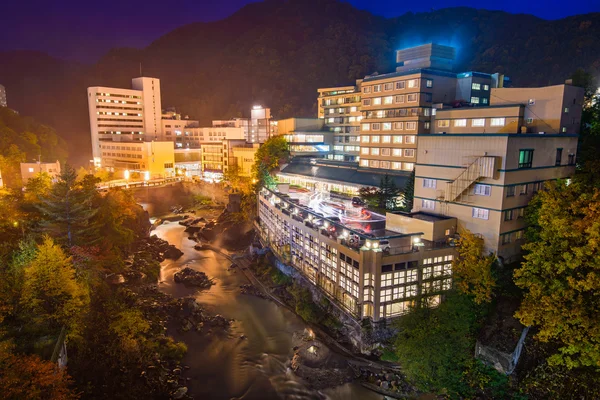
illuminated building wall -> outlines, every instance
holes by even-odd
[[[317,99],[318,107],[318,117],[323,119],[325,128],[334,133],[333,150],[329,156],[330,159],[339,161],[356,162],[359,160],[359,127],[362,117],[360,103],[361,99],[360,88],[360,81],[357,81],[357,86],[350,86],[326,88],[318,89],[319,95]]]

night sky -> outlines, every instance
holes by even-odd
[[[84,62],[94,62],[112,47],[143,47],[167,32],[187,23],[222,19],[254,0],[111,0],[93,1],[71,0],[9,0],[0,7],[0,51],[20,49],[42,51],[57,57]],[[465,0],[431,0],[424,2],[414,2],[394,0],[348,0],[355,6],[386,17],[398,16],[407,12],[422,12],[446,7],[463,6],[490,9],[500,9],[508,12],[532,14],[545,19],[558,19],[572,15],[600,11],[600,0],[577,0],[573,1],[557,0],[493,0]]]

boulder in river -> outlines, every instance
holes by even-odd
[[[188,267],[187,267],[174,274],[174,281],[177,283],[182,283],[186,285],[191,286],[203,288],[210,288],[214,283],[205,273],[200,271],[196,271]]]

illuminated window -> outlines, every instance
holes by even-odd
[[[419,83],[418,79],[410,79],[412,80],[408,80],[408,88],[415,88],[419,87]]]
[[[360,165],[364,167],[368,167],[369,163],[369,161],[367,160],[360,160]]]
[[[493,126],[504,126],[505,124],[505,118],[492,118],[491,121],[490,125]]]
[[[397,130],[403,130],[403,122],[394,122],[394,129]]]
[[[483,85],[483,90],[488,91],[489,89],[489,85],[485,84],[487,85]]]
[[[383,104],[387,104],[386,105],[394,103],[393,102],[393,96],[387,96],[383,98]]]
[[[435,189],[436,187],[436,180],[434,179],[429,179],[425,178],[424,180],[423,178],[423,188],[430,188]]]
[[[475,184],[473,190],[473,194],[477,195],[486,196],[490,196],[491,194],[491,186],[489,185],[479,184]]]
[[[393,149],[393,156],[400,157],[402,157],[402,153],[403,149]]]
[[[414,163],[403,163],[403,170],[412,171],[414,168]]]
[[[379,97],[375,98],[373,98],[373,105],[381,105],[381,98]]]
[[[30,168],[32,167],[28,168],[28,170],[31,174],[32,173],[34,172],[34,168]]]
[[[475,218],[479,219],[488,220],[489,218],[489,210],[481,208],[473,207],[472,212],[472,217]]]
[[[448,120],[439,120],[438,123],[438,127],[449,127],[450,125],[450,121]]]
[[[435,202],[432,200],[430,200],[422,199],[422,208],[425,209],[434,210],[435,208]]]
[[[361,154],[366,155],[370,154],[369,153],[369,148],[365,147],[361,148]]]
[[[414,144],[416,140],[416,137],[412,135],[407,135],[404,137],[406,145],[407,144]]]
[[[427,80],[426,82],[426,86],[427,88],[431,88],[433,85],[433,81],[431,80]]]
[[[392,162],[392,169],[399,170],[401,169],[401,163],[399,162]]]
[[[363,123],[361,126],[361,130],[364,131],[370,131],[370,124],[368,123]],[[368,143],[368,140],[367,141]]]
[[[380,137],[375,135],[373,136],[371,136],[371,142],[374,143],[379,143],[380,141]]]
[[[403,142],[402,138],[404,137],[401,136],[393,136],[393,143],[401,143]]]
[[[480,100],[479,102],[479,97],[471,97],[471,103],[475,104],[479,104]]]
[[[465,119],[457,119],[455,120],[454,121],[454,126],[457,127],[466,127],[467,124],[466,123],[467,120]]]
[[[382,136],[382,143],[390,143],[391,141],[391,136],[387,135],[389,136]],[[384,130],[388,130],[390,129],[385,129],[385,123],[384,125]]]
[[[483,118],[479,118],[481,119],[472,119],[471,124],[472,127],[484,127],[485,125],[485,119]]]
[[[371,155],[374,155],[379,156],[380,153],[379,148],[371,148]]]
[[[370,141],[370,137],[368,136],[362,136],[361,139],[362,143],[369,143]]]
[[[481,85],[478,83],[472,83],[472,90],[479,90],[481,89]]]

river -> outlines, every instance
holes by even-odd
[[[177,340],[185,341],[189,349],[182,363],[191,367],[184,375],[192,379],[188,383],[190,394],[197,399],[284,399],[381,400],[383,396],[370,391],[357,384],[348,384],[321,392],[310,390],[291,371],[287,366],[292,355],[292,335],[296,332],[302,332],[306,326],[301,319],[287,309],[278,306],[271,301],[239,293],[239,286],[248,282],[242,273],[234,269],[227,271],[230,262],[222,256],[210,251],[196,251],[193,247],[195,243],[187,238],[183,227],[175,222],[160,225],[153,233],[182,250],[184,254],[178,261],[165,260],[162,264],[160,290],[177,297],[193,295],[209,312],[235,319],[228,334],[201,335],[192,331],[186,333],[170,332]],[[200,292],[174,283],[173,276],[184,265],[204,272],[217,283],[209,290]]]

